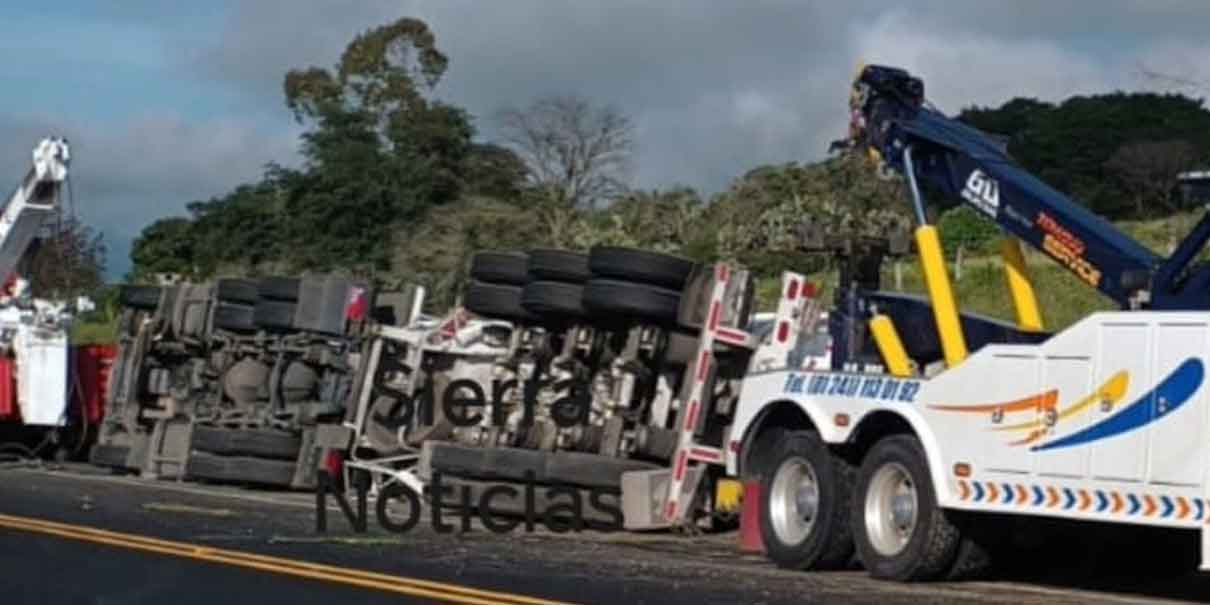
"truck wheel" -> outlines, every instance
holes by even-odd
[[[833,455],[814,431],[793,431],[782,434],[768,457],[771,464],[762,483],[762,513],[760,519],[761,531],[767,554],[779,567],[799,570],[844,568],[851,559],[854,549],[849,519],[854,470],[847,462]]]
[[[584,285],[582,301],[586,309],[595,314],[620,315],[647,322],[666,324],[676,320],[680,297],[679,291],[660,287],[610,279],[592,279]]]
[[[534,281],[524,286],[521,295],[521,304],[528,312],[540,315],[550,314],[570,318],[577,318],[584,317],[585,313],[582,304],[583,289],[580,285],[550,281]]]
[[[290,432],[259,429],[226,429],[200,425],[193,428],[192,449],[205,452],[226,455],[238,455],[287,460],[296,460],[301,446],[301,437]]]
[[[227,303],[219,303],[215,308],[213,318],[213,328],[238,332],[253,332],[257,329],[254,320],[254,307],[250,305]]]
[[[293,278],[276,276],[261,278],[257,286],[259,297],[266,299],[287,302],[298,302],[301,285],[301,280],[297,278]]]
[[[529,322],[538,319],[522,307],[521,302],[522,287],[512,285],[500,285],[472,280],[465,291],[464,303],[465,307],[472,312],[485,317],[511,321]]]
[[[163,289],[159,287],[153,286],[131,286],[127,285],[120,288],[119,297],[120,304],[125,307],[133,308],[143,310],[152,311],[157,310]]]
[[[272,330],[289,331],[294,329],[294,319],[296,311],[295,303],[267,300],[262,300],[254,306],[253,321],[256,326]]]
[[[295,473],[295,463],[291,461],[272,460],[242,456],[222,456],[193,450],[186,465],[186,476],[190,478],[224,482],[257,484],[281,487],[290,487]]]
[[[561,282],[572,284],[581,284],[591,278],[588,255],[564,250],[552,249],[537,249],[528,251],[528,272],[531,279]]]
[[[108,467],[118,469],[123,469],[127,468],[127,461],[130,451],[129,447],[105,444],[98,444],[94,445],[90,453],[89,459],[90,463],[96,466]]]
[[[923,449],[915,436],[895,435],[881,440],[868,452],[858,473],[854,508],[851,523],[858,553],[867,571],[875,578],[899,581],[924,581],[938,579],[951,569],[957,556],[962,539],[961,533],[937,503]]]
[[[638,460],[613,457],[581,452],[556,451],[548,455],[546,463],[546,480],[556,483],[566,483],[589,487],[620,488],[623,473],[635,471],[646,471],[661,468],[661,465]]]
[[[589,267],[593,275],[679,290],[683,288],[694,266],[692,261],[671,255],[624,247],[606,246],[598,246],[591,249],[589,255]]]
[[[513,252],[479,252],[472,257],[470,269],[470,275],[473,279],[492,284],[520,286],[524,285],[529,281],[528,260],[526,254]]]
[[[215,286],[215,296],[219,301],[247,304],[255,304],[259,298],[257,284],[252,280],[231,278],[218,280]]]

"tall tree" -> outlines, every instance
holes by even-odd
[[[609,106],[595,106],[587,99],[576,96],[553,96],[538,99],[526,108],[507,107],[496,113],[506,142],[522,156],[528,166],[530,181],[558,204],[574,207],[594,208],[600,203],[623,194],[627,188],[627,177],[635,151],[634,128],[632,121],[617,109]]]
[[[347,47],[333,70],[314,67],[290,71],[284,79],[285,100],[297,119],[311,128],[304,134],[303,154],[308,163],[287,200],[286,239],[297,269],[329,269],[340,265],[366,274],[389,268],[389,245],[410,221],[422,215],[427,208],[458,199],[474,131],[466,111],[433,99],[432,93],[448,66],[448,58],[437,48],[435,35],[421,19],[403,18],[360,34]]]

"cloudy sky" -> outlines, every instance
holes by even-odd
[[[945,111],[954,112],[969,104],[996,105],[1016,95],[1055,100],[1074,94],[1126,89],[1182,88],[1189,85],[1145,75],[1153,71],[1196,82],[1210,82],[1210,0],[835,1],[831,0],[492,1],[486,0],[271,0],[174,3],[145,0],[62,0],[52,3],[5,3],[0,19],[0,173],[15,183],[25,172],[31,147],[46,134],[65,134],[73,143],[74,200],[80,216],[104,233],[110,247],[110,275],[119,276],[129,268],[129,241],[157,217],[182,213],[186,202],[218,195],[260,174],[265,163],[297,164],[297,128],[282,104],[281,79],[290,67],[332,64],[355,33],[404,15],[427,20],[452,62],[438,94],[476,114],[481,137],[493,137],[492,113],[501,106],[523,104],[545,93],[576,93],[622,108],[638,125],[639,158],[633,184],[649,188],[685,184],[710,192],[723,188],[735,176],[761,163],[814,160],[844,131],[848,80],[859,61],[901,65],[925,77],[928,97]],[[1185,90],[1208,95],[1210,85]]]

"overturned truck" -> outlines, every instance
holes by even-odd
[[[313,445],[316,426],[341,420],[369,326],[379,321],[391,322],[416,312],[398,296],[378,296],[387,306],[378,306],[368,284],[338,276],[315,276],[299,278],[220,279],[210,283],[125,287],[122,291],[119,348],[107,394],[107,414],[89,459],[95,464],[160,477],[242,482],[296,488],[313,486],[324,452]]]
[[[369,351],[340,433],[325,430],[324,445],[347,450],[346,478],[370,479],[374,489],[397,483],[431,496],[436,478],[473,505],[497,513],[529,513],[554,504],[555,494],[577,493],[581,515],[575,522],[649,529],[706,524],[734,518],[739,486],[723,479],[723,453],[742,379],[754,369],[803,367],[810,338],[821,310],[808,296],[802,276],[786,274],[787,291],[776,315],[753,318],[753,281],[745,270],[724,264],[712,266],[649,251],[601,246],[584,253],[561,250],[480,253],[473,258],[463,302],[469,312],[510,326],[484,341],[486,330],[476,331],[480,349],[474,353],[450,339],[380,330]],[[498,497],[501,485],[530,487],[531,498]]]

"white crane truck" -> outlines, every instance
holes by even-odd
[[[1084,544],[1078,560],[1059,560],[1053,564],[1073,566],[1098,557],[1147,574],[1210,570],[1210,395],[1205,376],[1210,357],[1210,265],[1191,263],[1210,236],[1210,214],[1199,223],[1169,258],[1161,258],[1019,167],[996,140],[925,105],[922,81],[897,68],[864,66],[853,84],[851,137],[840,146],[864,154],[907,177],[919,222],[915,235],[929,295],[927,300],[885,293],[868,284],[839,289],[830,327],[837,346],[827,371],[778,370],[746,375],[726,455],[731,475],[762,477],[761,532],[768,556],[784,568],[819,569],[846,565],[855,553],[873,577],[905,581],[963,577],[1014,551],[1027,536],[1067,536],[1066,545]],[[1003,248],[1008,287],[1016,308],[1016,326],[957,312],[935,228],[927,224],[918,180],[971,205],[1011,235]],[[1057,333],[1045,333],[1017,240],[1033,245],[1122,306],[1120,311],[1094,313]]]
[[[15,381],[15,393],[10,383],[3,388],[7,396],[0,412],[0,421],[17,421],[23,430],[36,429],[53,432],[65,426],[68,422],[72,372],[69,333],[74,311],[91,309],[91,301],[82,298],[72,303],[31,298],[27,281],[18,274],[30,249],[50,219],[59,216],[63,206],[62,192],[69,175],[70,149],[67,140],[60,138],[45,138],[32,151],[32,165],[6,204],[0,217],[0,280],[5,283],[4,292],[0,294],[0,350],[13,361],[6,365],[5,380]]]

